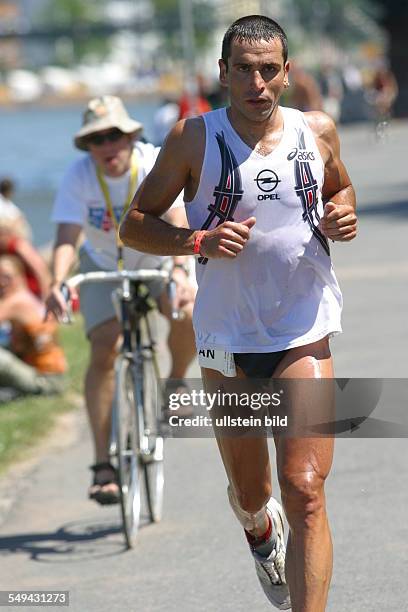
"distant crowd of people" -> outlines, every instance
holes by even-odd
[[[345,123],[353,121],[372,120],[379,122],[389,119],[392,115],[392,109],[398,93],[398,85],[394,75],[384,58],[380,58],[372,67],[363,71],[350,61],[346,61],[341,69],[329,62],[322,63],[318,70],[313,72],[304,68],[299,60],[291,61],[290,86],[283,95],[283,104],[302,111],[321,110],[329,114],[336,123]],[[228,104],[226,89],[216,85],[213,89],[207,85],[203,78],[199,76],[194,90],[183,92],[180,98],[165,98],[155,115],[154,122],[154,137],[157,145],[161,145],[169,131],[178,120],[213,110]]]

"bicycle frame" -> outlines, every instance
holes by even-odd
[[[143,370],[145,358],[144,351],[148,350],[157,376],[157,382],[160,386],[159,391],[161,398],[163,398],[163,390],[161,386],[159,370],[155,349],[155,345],[148,317],[149,310],[143,311],[138,310],[138,300],[143,302],[143,298],[139,297],[138,293],[140,281],[132,281],[127,278],[122,280],[122,287],[116,290],[113,297],[119,307],[123,338],[120,356],[124,357],[132,362],[135,374],[135,397],[137,428],[139,437],[138,444],[139,453],[144,461],[148,461],[152,451],[149,447],[148,433],[144,426],[145,420],[143,394]],[[142,322],[145,327],[145,338],[147,345],[143,344]]]

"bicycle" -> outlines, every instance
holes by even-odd
[[[123,341],[115,363],[115,392],[112,410],[111,434],[109,454],[111,462],[117,469],[123,530],[127,547],[133,548],[140,522],[142,479],[145,483],[148,510],[151,522],[159,522],[162,516],[164,477],[164,442],[161,423],[163,401],[164,397],[157,357],[149,316],[158,306],[150,295],[147,283],[160,280],[166,283],[173,305],[175,286],[166,270],[139,270],[137,271],[91,272],[75,275],[66,282],[67,288],[76,288],[85,283],[118,281],[119,285],[112,294],[115,310],[122,328]],[[172,316],[177,319],[179,314],[172,306]]]

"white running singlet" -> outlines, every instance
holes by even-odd
[[[312,343],[326,336],[341,333],[342,296],[332,266],[328,242],[317,226],[323,214],[321,192],[324,175],[324,165],[313,134],[302,112],[280,106],[284,119],[284,129],[281,141],[269,155],[263,156],[246,145],[231,125],[225,107],[203,115],[206,131],[206,147],[198,190],[193,200],[185,203],[190,227],[196,229],[212,229],[226,220],[240,222],[252,216],[256,217],[256,225],[251,229],[249,242],[235,259],[207,259],[199,257],[196,262],[198,288],[193,319],[197,349],[219,349],[232,352],[272,352]]]

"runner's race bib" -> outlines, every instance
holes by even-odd
[[[198,361],[200,366],[218,371],[226,377],[236,377],[236,370],[234,358],[234,354],[230,352],[218,349],[207,349],[201,348],[198,352]]]

